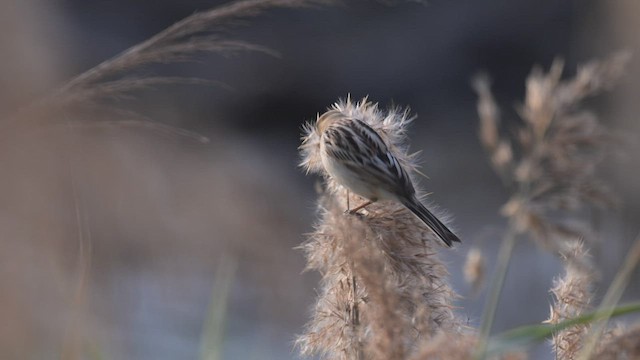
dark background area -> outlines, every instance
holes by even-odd
[[[298,358],[292,347],[295,334],[301,332],[314,298],[318,274],[304,273],[304,255],[296,249],[314,222],[315,177],[306,177],[297,166],[301,126],[343,96],[366,97],[383,105],[409,106],[418,117],[410,129],[411,150],[422,150],[423,171],[431,177],[420,184],[432,193],[431,200],[454,216],[454,225],[464,242],[454,250],[441,252],[448,263],[463,315],[476,327],[483,307],[484,292],[475,297],[461,278],[466,251],[473,245],[483,249],[490,274],[504,223],[498,212],[508,196],[490,167],[477,138],[476,98],[469,83],[476,73],[488,72],[508,130],[518,120],[515,107],[524,95],[525,78],[536,64],[546,69],[557,56],[565,59],[567,76],[574,75],[577,64],[604,57],[621,48],[637,49],[637,6],[631,1],[449,1],[383,3],[356,1],[328,7],[271,11],[226,30],[227,37],[262,45],[279,52],[278,57],[248,52],[227,57],[215,54],[199,57],[198,62],[145,68],[142,73],[205,78],[223,82],[227,87],[177,85],[142,91],[124,105],[157,121],[209,136],[210,143],[138,129],[49,129],[5,142],[2,160],[6,175],[2,185],[3,248],[7,294],[0,299],[7,319],[5,358],[43,358],[77,348],[109,358],[156,359],[193,359],[198,357],[201,331],[216,288],[215,277],[221,258],[233,258],[236,268],[229,299],[223,359],[273,359]],[[195,12],[226,3],[217,1],[87,1],[7,0],[0,5],[1,53],[0,114],[7,116],[73,77]],[[637,136],[630,136],[602,173],[626,201],[621,210],[596,214],[603,243],[592,251],[602,271],[599,290],[605,291],[637,229],[639,160]],[[558,260],[529,242],[519,243],[495,323],[495,331],[544,320],[548,316],[551,280],[562,271]],[[606,123],[628,134],[636,134],[637,60],[616,92],[590,103]],[[625,299],[638,298],[638,282],[632,281]],[[551,358],[548,349],[541,345],[534,357]],[[79,203],[85,218],[75,219]],[[89,267],[81,266],[88,253]],[[78,277],[82,268],[87,278]]]

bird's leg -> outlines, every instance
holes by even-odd
[[[351,210],[348,211],[349,214],[354,214],[360,210],[373,203],[375,201],[368,201],[364,203]]]

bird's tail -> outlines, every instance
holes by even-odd
[[[403,205],[404,205],[421,220],[448,246],[451,247],[453,242],[460,242],[460,239],[439,220],[422,204],[414,197],[402,200]]]

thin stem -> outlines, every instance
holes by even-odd
[[[65,335],[60,359],[74,359],[81,358],[82,353],[81,351],[84,328],[84,314],[87,301],[90,282],[92,247],[92,236],[89,224],[88,214],[84,206],[84,202],[79,193],[78,186],[72,154],[68,153],[66,158],[69,171],[70,183],[75,213],[78,243],[78,280],[71,303],[71,318],[69,324],[65,330]],[[75,140],[72,125],[68,123],[71,141]]]
[[[346,190],[346,200],[347,210],[345,211],[349,212],[350,210],[350,192],[347,188]]]
[[[218,360],[222,358],[222,349],[225,338],[225,330],[227,323],[227,319],[229,312],[229,302],[231,298],[238,265],[237,260],[234,254],[223,253],[219,260],[211,293],[210,301],[200,337],[200,360]]]
[[[478,347],[475,354],[475,359],[484,359],[486,355],[488,340],[495,316],[496,311],[508,269],[510,261],[516,241],[516,230],[514,225],[511,221],[509,227],[500,247],[495,273],[491,284],[491,288],[488,294],[488,298],[483,311],[482,322],[479,331],[479,336]]]
[[[357,344],[358,348],[356,350],[356,359],[361,360],[363,356],[362,348],[359,329],[360,323],[359,311],[359,307],[357,295],[357,284],[356,277],[354,273],[352,273],[352,285],[353,299],[351,315],[352,317],[352,325],[354,330],[354,334],[356,334],[357,338]],[[352,268],[353,271],[353,265]]]

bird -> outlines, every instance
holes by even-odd
[[[453,242],[460,242],[459,238],[449,229],[418,200],[415,188],[406,170],[384,141],[381,135],[364,121],[347,115],[336,109],[331,109],[318,117],[314,128],[320,136],[320,159],[327,174],[343,187],[368,200],[360,206],[348,211],[353,214],[369,205],[378,201],[391,200],[401,203],[434,232],[447,246],[451,247]]]

